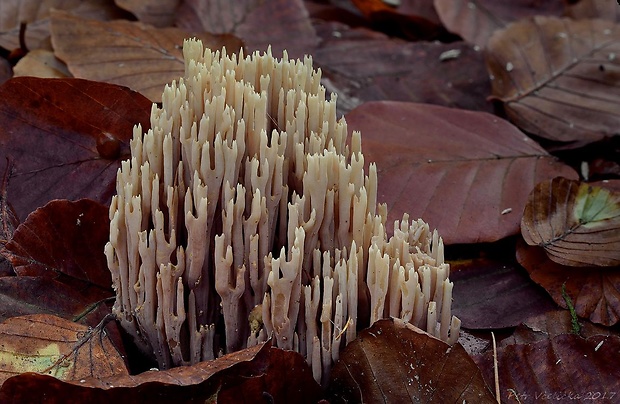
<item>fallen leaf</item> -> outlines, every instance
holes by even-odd
[[[574,19],[596,19],[598,18],[616,22],[620,21],[620,8],[617,2],[610,0],[580,0],[570,2],[567,6],[566,15]]]
[[[40,276],[57,280],[75,286],[100,288],[97,301],[111,295],[112,280],[104,253],[104,247],[109,238],[109,227],[108,208],[91,200],[83,199],[75,202],[60,200],[52,201],[43,207],[36,210],[17,228],[12,238],[6,245],[2,252],[11,262],[16,273],[21,276]]]
[[[595,268],[567,267],[551,261],[546,254],[544,248],[533,246],[529,246],[522,242],[517,245],[517,260],[528,272],[532,280],[546,289],[553,299],[560,307],[568,308],[562,290],[564,285],[566,293],[571,300],[576,313],[579,317],[586,318],[595,323],[610,326],[617,324],[620,320],[620,267],[599,269]]]
[[[204,31],[216,34],[232,34],[244,41],[246,54],[256,51],[264,52],[271,45],[273,54],[279,58],[285,49],[291,58],[302,58],[307,54],[312,54],[318,43],[318,39],[310,20],[306,9],[302,0],[240,0],[232,2],[223,2],[219,0],[185,0],[177,12],[177,26],[194,31]]]
[[[570,266],[620,266],[620,192],[615,192],[602,187],[558,177],[540,183],[533,189],[527,201],[521,223],[521,233],[528,244],[543,247],[550,259],[560,264]]]
[[[66,65],[56,58],[53,52],[41,49],[37,49],[29,52],[14,66],[14,77],[27,76],[31,76],[45,78],[63,78],[72,76],[68,70]]]
[[[104,332],[84,341],[91,328],[51,315],[38,314],[9,318],[0,324],[0,382],[4,382],[13,375],[29,372],[35,372],[50,375],[61,380],[78,380],[90,377],[103,378],[115,375],[127,375],[128,373],[122,358]]]
[[[451,347],[446,343],[431,336],[410,324],[395,318],[376,322],[369,328],[359,333],[357,339],[348,344],[332,370],[328,396],[336,402],[416,402],[459,403],[463,402],[492,403],[496,401],[484,382],[480,371],[462,347],[457,344]]]
[[[190,37],[200,38],[205,46],[214,49],[220,49],[225,45],[228,52],[237,52],[242,44],[238,39],[230,35],[219,36],[206,33],[194,33],[176,28],[164,28],[158,29],[138,22],[124,21],[104,21],[88,20],[61,12],[52,12],[51,25],[52,42],[56,56],[65,62],[72,74],[76,77],[117,84],[129,87],[154,101],[159,103],[165,85],[184,76],[185,68],[182,51],[183,39]]]
[[[95,313],[91,317],[89,310],[93,310],[95,305],[100,301],[101,293],[96,291],[89,295],[90,288],[79,290],[64,283],[49,278],[38,276],[6,276],[0,278],[0,322],[12,317],[33,314],[49,314],[95,327],[106,314]]]
[[[270,399],[275,402],[316,403],[321,398],[320,386],[314,381],[310,369],[302,356],[297,353],[270,347],[270,343],[260,345],[227,355],[212,361],[205,361],[192,366],[184,366],[162,371],[150,371],[134,376],[122,376],[105,378],[91,378],[80,381],[63,382],[48,376],[31,374],[16,376],[7,380],[0,390],[0,401],[10,399],[22,402],[28,402],[44,395],[46,399],[62,401],[69,397],[76,402],[145,402],[154,403],[173,402],[177,403],[204,402],[245,402],[250,403],[263,402]]]
[[[72,14],[87,18],[92,18],[104,20],[118,18],[122,16],[117,7],[110,0],[30,0],[26,1],[20,0],[3,0],[0,4],[0,46],[10,50],[20,48],[19,35],[21,22],[27,22],[25,41],[28,49],[46,48],[46,44],[50,35],[49,28],[49,18],[51,9],[70,11]]]
[[[448,44],[424,42],[411,43],[381,35],[366,29],[351,29],[342,25],[332,25],[331,31],[324,25],[320,31],[323,38],[321,45],[313,55],[315,62],[323,70],[324,82],[329,91],[338,92],[338,113],[346,113],[364,102],[378,100],[386,100],[428,103],[452,107],[492,112],[492,104],[485,100],[491,89],[482,53],[462,41]]]
[[[557,335],[573,333],[573,326],[570,311],[556,308],[528,319],[522,324],[518,326],[510,336],[500,341],[497,346],[503,347],[514,344],[522,344],[533,343],[555,337]],[[611,329],[585,321],[580,323],[580,330],[579,335],[585,338],[597,335],[615,335]]]
[[[496,329],[514,327],[536,314],[542,313],[555,306],[544,291],[532,283],[526,272],[516,264],[488,259],[476,259],[464,261],[451,262],[450,280],[454,283],[452,313],[462,321],[462,327],[469,329]]]
[[[615,59],[620,52],[620,28],[612,22],[601,20],[572,20],[537,16],[533,18],[515,23],[493,35],[488,44],[488,67],[492,77],[493,95],[502,101],[509,117],[520,128],[543,138],[559,142],[572,142],[564,147],[578,147],[617,134],[620,123],[620,95],[611,89],[618,85],[619,78]]]
[[[11,65],[10,64],[7,59],[1,58],[0,59],[0,85],[1,85],[12,77],[13,74]]]
[[[87,197],[107,205],[115,191],[116,170],[129,153],[128,142],[132,135],[133,126],[139,122],[144,130],[150,127],[150,116],[151,102],[140,94],[119,86],[77,79],[44,79],[28,77],[13,78],[0,87],[0,161],[6,161],[7,157],[15,162],[15,170],[9,184],[8,194],[18,215],[22,220],[32,211],[53,199],[77,199]],[[112,145],[121,146],[118,155],[111,155],[102,150],[103,157],[97,149],[97,142],[102,139]]]
[[[579,336],[564,334],[535,343],[511,345],[498,349],[497,355],[501,401],[526,403],[542,401],[555,402],[588,402],[592,400],[607,402],[617,402],[620,391],[620,371],[617,365],[617,353],[620,349],[620,338],[616,336],[595,336],[585,339]],[[493,356],[491,351],[476,359],[488,383],[493,383]]]
[[[394,2],[379,0],[352,0],[356,7],[380,29],[391,35],[395,35],[402,36],[410,40],[432,39],[437,37],[443,33],[443,27],[432,2],[425,0],[401,0]]]
[[[459,35],[467,41],[484,48],[492,34],[497,30],[505,27],[512,22],[535,15],[560,16],[564,10],[564,1],[560,0],[533,1],[529,0],[434,0],[434,5],[439,17],[448,30]]]
[[[156,27],[166,27],[172,25],[176,16],[176,12],[182,0],[114,0],[115,4],[123,9],[131,12],[138,17],[141,22],[152,25]]]
[[[518,233],[521,215],[530,191],[538,182],[560,175],[576,179],[575,171],[558,161],[507,121],[487,113],[461,110],[431,105],[385,101],[367,103],[346,114],[349,130],[360,130],[366,162],[376,162],[379,180],[379,201],[388,204],[388,224],[402,217],[403,212],[407,212],[413,217],[421,217],[433,228],[437,229],[447,244],[490,242]]]

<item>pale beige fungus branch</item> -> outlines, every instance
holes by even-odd
[[[184,45],[185,76],[164,89],[161,108],[154,105],[151,114],[151,129],[145,132],[137,125],[130,145],[132,158],[122,163],[117,176],[117,191],[110,208],[110,240],[105,250],[117,297],[114,310],[121,323],[143,351],[153,354],[161,368],[195,363],[260,342],[272,335],[278,347],[296,350],[305,356],[317,380],[325,383],[341,349],[356,337],[357,330],[388,316],[399,317],[452,344],[458,337],[460,323],[451,313],[452,285],[443,255],[443,241],[421,220],[410,220],[407,214],[395,223],[393,236],[386,234],[386,206],[377,204],[377,167],[371,162],[366,173],[360,133],[354,131],[348,143],[346,120],[336,118],[336,96],[327,99],[320,71],[312,69],[312,60],[275,59],[268,50],[266,54],[232,55],[203,48],[200,40],[187,40]]]

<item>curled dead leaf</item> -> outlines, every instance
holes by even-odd
[[[521,222],[521,232],[528,245],[537,245],[544,248],[550,259],[560,264],[570,266],[620,266],[620,193],[605,188],[558,177],[551,180],[542,182],[535,187],[528,199]]]
[[[570,298],[576,313],[579,317],[586,318],[595,323],[611,326],[620,322],[620,296],[618,292],[620,288],[620,267],[610,268],[602,268],[569,267],[558,264],[548,258],[543,248],[535,246],[529,246],[523,242],[519,242],[517,248],[517,260],[530,274],[531,279],[546,289],[556,303],[563,308],[567,308],[566,295]]]
[[[31,402],[43,396],[52,401],[64,402],[68,396],[75,403],[93,402],[100,403],[119,402],[178,403],[212,402],[235,403],[255,403],[269,401],[279,403],[295,402],[301,404],[318,402],[321,396],[320,386],[313,379],[311,370],[300,354],[271,347],[269,342],[227,355],[212,361],[201,362],[195,365],[179,367],[164,371],[151,370],[134,376],[122,375],[104,378],[94,377],[79,380],[64,382],[45,375],[27,374],[12,377],[6,381],[0,390],[0,401],[11,400],[15,402]]]
[[[115,375],[127,375],[128,371],[122,358],[105,333],[86,339],[90,327],[47,314],[36,314],[9,318],[0,324],[0,383],[14,375],[30,372],[46,374],[62,380],[78,380],[92,377],[103,378]]]

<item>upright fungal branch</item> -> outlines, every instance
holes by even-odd
[[[395,223],[393,236],[388,237],[385,229],[386,206],[377,204],[377,171],[373,163],[365,174],[360,134],[354,132],[348,144],[345,118],[337,120],[335,95],[328,100],[309,56],[303,60],[275,59],[268,50],[266,54],[236,55],[204,49],[200,40],[187,40],[184,45],[185,77],[165,87],[161,108],[153,105],[150,128],[146,133],[136,125],[131,143],[131,159],[123,162],[117,176],[117,191],[110,208],[110,240],[105,250],[117,298],[113,311],[141,349],[154,354],[161,368],[196,363],[273,338],[277,346],[303,353],[311,365],[316,379],[324,382],[342,347],[355,338],[358,329],[387,316],[400,317],[452,344],[458,337],[460,321],[451,315],[452,287],[440,237],[421,220],[409,220],[407,215]]]

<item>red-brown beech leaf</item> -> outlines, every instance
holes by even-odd
[[[360,10],[367,17],[379,28],[387,32],[392,35],[397,35],[405,37],[411,40],[430,39],[437,37],[442,31],[442,25],[440,20],[431,1],[423,0],[401,0],[392,4],[382,0],[353,0],[353,2]]]
[[[32,314],[50,314],[73,321],[78,321],[94,327],[107,313],[100,311],[94,312],[92,316],[81,317],[93,308],[93,305],[100,301],[101,295],[100,291],[89,294],[92,288],[78,289],[66,284],[47,277],[37,276],[7,276],[0,278],[0,322],[10,317]]]
[[[566,15],[574,19],[594,19],[598,18],[616,22],[620,21],[620,8],[617,2],[609,0],[580,0],[575,2],[571,1],[567,6]]]
[[[498,29],[503,28],[511,22],[536,15],[560,16],[564,10],[564,0],[548,0],[534,2],[530,0],[434,0],[434,5],[441,20],[448,30],[458,34],[470,43],[485,47],[489,38]]]
[[[503,101],[507,114],[516,125],[526,131],[547,139],[560,142],[573,142],[563,147],[576,147],[618,134],[620,124],[620,93],[616,90],[618,85],[618,68],[615,59],[620,52],[620,26],[606,20],[573,20],[538,16],[512,24],[504,30],[496,32],[488,42],[488,67],[492,77],[493,95]]]
[[[378,321],[369,328],[359,333],[357,338],[348,344],[332,370],[328,394],[336,402],[366,402],[371,403],[386,402],[403,403],[408,402],[421,403],[460,403],[464,402],[491,403],[496,402],[484,381],[481,372],[466,352],[458,343],[451,347],[444,342],[401,320],[393,318]]]
[[[55,316],[44,314],[37,314],[10,318],[0,324],[0,345],[1,349],[0,374],[0,383],[17,374],[35,372],[51,375],[62,380],[79,380],[92,377],[101,378],[129,374],[121,356],[105,333],[97,333],[87,339],[90,330],[88,326],[72,322]],[[5,397],[1,402],[7,402]]]
[[[26,45],[30,50],[49,47],[49,17],[51,9],[70,11],[73,15],[78,15],[84,18],[92,18],[104,20],[126,17],[127,13],[115,6],[114,2],[105,0],[3,0],[0,4],[0,46],[10,50],[20,48],[20,26],[22,22],[26,23],[25,39]]]
[[[313,379],[311,370],[302,356],[295,352],[273,348],[267,343],[226,355],[213,361],[202,362],[192,366],[184,366],[162,371],[150,371],[134,376],[124,376],[105,378],[91,378],[80,381],[63,382],[48,376],[32,374],[16,376],[7,380],[0,390],[0,401],[11,399],[15,402],[31,402],[43,396],[55,402],[63,402],[68,396],[75,403],[93,402],[98,403],[120,402],[171,403],[219,402],[226,403],[262,403],[266,402],[285,403],[315,403],[319,401],[321,392],[320,387]]]
[[[577,403],[598,402],[613,403],[618,402],[620,391],[620,367],[618,367],[618,351],[620,351],[620,337],[596,335],[586,339],[573,334],[564,334],[532,344],[515,344],[498,349],[497,355],[501,403],[527,403],[540,402]],[[493,383],[493,356],[491,351],[476,359],[488,383]]]
[[[109,225],[108,208],[91,200],[83,199],[75,202],[64,200],[55,200],[36,210],[17,228],[12,238],[6,245],[3,254],[8,257],[18,275],[23,276],[39,276],[55,279],[80,289],[92,287],[93,291],[89,293],[99,293],[101,299],[110,296],[112,280],[104,253],[104,247],[109,237]]]
[[[381,100],[402,101],[442,105],[451,107],[492,112],[492,104],[485,100],[491,89],[483,55],[472,46],[463,42],[446,44],[435,42],[408,42],[388,37],[366,29],[352,29],[343,25],[325,24],[316,29],[323,38],[321,45],[313,55],[313,59],[323,72],[324,82],[328,90],[338,94],[338,113],[345,113],[366,101]]]
[[[586,318],[595,323],[610,326],[616,324],[620,321],[620,267],[598,269],[600,268],[569,267],[558,264],[549,259],[543,248],[535,246],[529,246],[522,242],[517,245],[517,260],[530,274],[531,279],[546,289],[556,303],[563,308],[568,308],[562,290],[564,284],[566,293],[571,300],[577,315],[582,318]]]
[[[115,0],[114,3],[118,6],[133,13],[141,22],[158,27],[164,27],[172,25],[176,16],[176,11],[180,4],[181,0]]]
[[[573,320],[569,311],[557,307],[537,316],[528,319],[522,324],[518,326],[510,336],[501,340],[497,345],[503,347],[514,344],[524,344],[537,342],[543,340],[547,340],[558,335],[574,333]],[[582,321],[580,324],[579,335],[585,338],[596,335],[618,335],[618,333],[609,328],[594,324],[588,321]]]
[[[184,76],[185,68],[182,51],[184,38],[196,37],[202,40],[205,47],[219,50],[225,45],[228,52],[236,53],[241,47],[241,41],[231,35],[214,35],[206,33],[194,33],[178,28],[163,28],[159,29],[137,22],[117,20],[104,22],[79,18],[63,12],[52,12],[51,17],[51,26],[52,42],[56,56],[65,62],[72,74],[76,77],[112,83],[129,87],[139,92],[154,102],[159,102],[165,85]]]
[[[306,54],[312,54],[318,43],[318,39],[302,0],[242,0],[226,2],[219,0],[184,0],[177,13],[177,25],[182,28],[194,31],[204,31],[216,34],[233,34],[243,40],[246,54],[257,50],[263,52],[271,45],[274,56],[281,57],[283,50],[287,50],[289,56],[295,58],[302,58]]]
[[[15,164],[15,170],[9,184],[8,196],[22,221],[31,211],[54,199],[69,199],[90,198],[107,205],[115,191],[116,172],[122,159],[129,153],[128,142],[131,138],[134,124],[140,123],[144,129],[150,127],[150,111],[152,103],[142,95],[125,87],[77,79],[42,79],[30,77],[13,78],[0,87],[0,161],[5,161],[8,156]],[[121,144],[120,153],[112,159],[102,157],[96,145],[102,136],[111,137]]]
[[[528,199],[521,222],[521,230],[524,240],[530,245],[537,245],[544,248],[550,259],[562,265],[575,266],[600,266],[609,267],[620,266],[620,193],[602,187],[558,177],[551,180],[541,182],[533,190]]]
[[[462,327],[470,329],[497,329],[517,326],[531,316],[545,312],[555,306],[544,290],[533,284],[525,271],[515,263],[481,258],[451,263],[450,279],[454,284],[452,311],[462,322]]]
[[[413,217],[421,217],[439,231],[446,244],[490,242],[518,233],[522,210],[531,190],[538,182],[560,175],[576,179],[576,173],[569,167],[559,162],[510,123],[488,113],[461,110],[431,105],[385,101],[367,103],[350,112],[346,117],[349,129],[360,130],[362,134],[362,146],[367,162],[376,162],[379,180],[379,201],[388,203],[388,224],[402,217],[403,212],[407,212]]]

